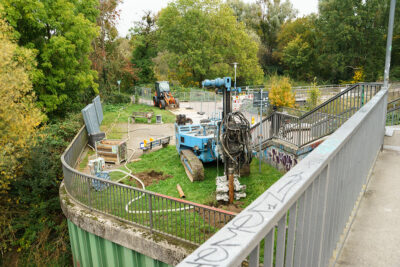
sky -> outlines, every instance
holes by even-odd
[[[149,10],[155,13],[168,5],[169,0],[123,0],[124,2],[118,7],[121,11],[120,18],[117,28],[121,37],[125,37],[128,33],[130,28],[133,27],[134,21],[139,21],[143,15],[145,11]],[[290,0],[295,8],[299,11],[299,16],[307,15],[311,13],[316,13],[318,9],[318,0]],[[257,0],[244,0],[244,2],[251,3]]]

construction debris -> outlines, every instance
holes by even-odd
[[[185,198],[185,195],[180,185],[178,183],[177,185],[177,189],[181,198]]]

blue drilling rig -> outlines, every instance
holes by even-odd
[[[231,77],[226,77],[213,80],[206,80],[202,82],[203,87],[213,87],[218,89],[217,92],[223,94],[223,109],[221,118],[213,118],[201,121],[200,124],[188,124],[185,115],[178,115],[175,125],[176,148],[180,155],[181,160],[188,176],[191,181],[200,181],[204,179],[204,172],[203,163],[214,162],[221,159],[224,163],[225,175],[233,182],[233,175],[239,173],[240,168],[251,162],[252,154],[250,146],[251,141],[250,128],[250,124],[241,112],[232,112],[232,92],[241,91],[231,87]]]

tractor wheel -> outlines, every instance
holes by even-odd
[[[178,99],[175,99],[175,104],[176,108],[177,108],[181,107],[179,106],[180,104]]]
[[[166,104],[165,101],[166,100],[160,100],[159,104],[159,108],[161,109],[165,109]]]
[[[156,97],[153,97],[153,104],[156,108],[157,106],[157,104]]]

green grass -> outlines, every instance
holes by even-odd
[[[174,114],[167,110],[163,110],[156,107],[140,104],[104,104],[104,116],[102,124],[105,125],[110,125],[117,119],[117,122],[118,123],[127,123],[128,117],[134,112],[145,112],[150,111],[155,113],[152,119],[152,123],[155,123],[156,121],[155,115],[162,115],[163,123],[174,123],[176,118]],[[143,118],[137,118],[136,121],[138,123],[147,123],[147,119]],[[117,117],[120,111],[120,116],[118,120]]]
[[[151,121],[152,124],[156,123],[156,115],[162,115],[162,119],[164,123],[174,123],[176,119],[176,116],[168,110],[162,110],[156,107],[140,104],[103,104],[104,116],[103,121],[101,126],[101,130],[107,132],[107,139],[121,139],[128,129],[119,127],[115,123],[128,123],[128,117],[134,112],[148,112],[146,111],[154,112],[154,115]],[[137,118],[135,123],[143,123],[147,124],[147,118]],[[111,131],[108,130],[112,127]]]
[[[85,169],[88,163],[89,159],[90,156],[95,154],[95,151],[94,151],[90,149],[89,149],[82,161],[79,164],[79,170],[82,171]]]
[[[141,156],[141,161],[128,164],[128,166],[135,173],[143,172],[152,170],[166,174],[171,175],[172,177],[146,187],[147,190],[179,198],[176,186],[179,182],[184,192],[187,200],[202,204],[210,204],[215,203],[215,192],[216,186],[215,181],[217,174],[217,168],[216,163],[212,164],[206,164],[204,169],[205,179],[202,181],[191,182],[188,178],[179,158],[179,156],[174,146],[167,146],[169,147]],[[243,207],[248,205],[282,176],[282,173],[267,164],[262,163],[261,173],[259,173],[258,160],[254,158],[251,164],[251,174],[247,177],[245,176],[240,178],[240,182],[247,186],[246,192],[247,197],[240,200]],[[136,187],[135,182],[131,182],[127,179],[122,182]],[[219,165],[219,175],[223,175],[223,164]]]

